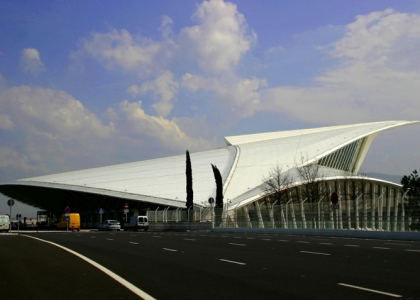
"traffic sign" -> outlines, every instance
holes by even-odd
[[[71,210],[69,206],[68,205],[65,209],[65,213],[70,213],[71,211]]]
[[[333,205],[337,205],[338,203],[338,194],[335,192],[334,191],[331,195],[331,202]]]
[[[208,200],[208,201],[210,204],[214,203],[214,198],[210,197]]]
[[[124,213],[128,213],[129,211],[129,207],[127,203],[125,203],[124,206]]]
[[[10,207],[14,205],[14,200],[13,199],[9,199],[7,203],[9,205],[7,206],[11,206]]]
[[[103,208],[99,208],[99,214],[103,214],[104,213],[104,209]]]

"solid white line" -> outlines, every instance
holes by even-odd
[[[239,244],[233,243],[229,243],[230,245],[241,246],[246,246],[246,244]]]
[[[338,285],[340,285],[352,288],[363,290],[367,291],[381,294],[393,297],[404,297],[401,295],[399,295],[385,292],[377,290],[370,289],[357,286],[347,284],[343,283],[338,283]]]
[[[99,264],[92,260],[72,250],[58,244],[45,240],[30,236],[26,235],[21,235],[23,236],[31,238],[47,243],[51,244],[71,253],[71,254],[75,255],[80,258],[89,263],[124,286],[140,297],[146,300],[154,300],[155,298],[146,293],[132,284],[116,274]]]
[[[301,251],[299,252],[311,254],[323,255],[327,255],[328,256],[332,254],[324,253],[313,252],[307,251]]]
[[[168,251],[177,252],[177,250],[173,249],[165,248],[161,248],[164,250]]]
[[[246,263],[244,263],[233,261],[222,259],[218,259],[221,261],[227,262],[230,263],[242,265],[246,265]]]
[[[140,243],[134,242],[128,242],[131,244],[138,244]]]

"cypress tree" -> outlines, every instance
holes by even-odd
[[[192,172],[190,156],[188,149],[186,152],[186,191],[187,195],[186,202],[186,207],[188,208],[192,206],[193,206],[193,191],[192,184],[193,186],[192,179]]]
[[[215,179],[216,185],[216,192],[215,207],[218,208],[222,208],[223,206],[223,191],[222,178],[220,172],[216,166],[212,164],[211,163]]]

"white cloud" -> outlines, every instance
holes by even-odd
[[[175,121],[173,121],[160,117],[151,116],[146,113],[142,107],[142,101],[132,102],[125,100],[118,105],[118,109],[108,109],[108,118],[114,123],[118,131],[122,133],[129,138],[142,140],[145,148],[151,147],[156,149],[159,144],[163,147],[174,150],[196,149],[208,149],[210,146],[209,142],[203,139],[190,137],[182,131]]]
[[[80,47],[82,49],[77,52],[72,53],[73,58],[84,55],[88,55],[105,64],[107,68],[111,69],[117,66],[130,71],[139,71],[143,68],[147,68],[143,71],[147,73],[147,69],[153,62],[154,55],[158,52],[160,47],[159,43],[153,41],[149,39],[139,36],[133,36],[125,29],[119,31],[114,29],[107,33],[93,33],[90,38],[82,41]]]
[[[179,84],[174,80],[172,72],[167,71],[158,77],[153,81],[146,82],[141,85],[140,90],[141,92],[145,93],[150,90],[154,95],[155,98],[160,96],[160,101],[152,106],[155,110],[159,116],[166,117],[171,111],[173,107],[172,101],[176,94],[179,86]]]
[[[164,38],[167,39],[171,37],[172,31],[173,20],[168,16],[164,15],[163,17],[162,15],[162,22],[160,27],[158,28]]]
[[[261,110],[270,111],[274,110],[291,114],[302,120],[321,123],[354,123],[360,121],[365,121],[391,119],[417,119],[420,111],[420,103],[417,98],[420,93],[420,69],[413,67],[420,65],[420,15],[398,13],[391,10],[386,10],[363,16],[358,16],[356,21],[347,26],[345,35],[333,45],[329,53],[334,57],[340,60],[338,67],[325,71],[323,75],[314,79],[314,86],[305,88],[293,87],[278,87],[265,91],[262,104]],[[402,55],[401,41],[405,41]]]
[[[249,117],[253,115],[260,103],[260,94],[259,90],[267,85],[265,80],[256,78],[248,79],[243,79],[231,74],[228,76],[221,76],[217,78],[206,78],[199,75],[195,75],[187,73],[182,77],[182,85],[186,88],[194,92],[195,92],[199,89],[216,92],[215,93],[222,104],[229,106],[231,111],[230,114],[231,116]]]
[[[248,33],[248,26],[243,15],[237,11],[236,5],[219,0],[205,1],[199,5],[197,10],[192,18],[197,21],[199,25],[184,28],[181,33],[181,39],[183,42],[183,48],[186,53],[192,53],[190,49],[194,49],[193,57],[197,54],[200,65],[204,70],[218,73],[223,71],[227,71],[237,64],[243,54],[247,52],[256,40],[256,35],[252,33]]]
[[[46,70],[45,67],[44,63],[41,61],[39,52],[37,49],[31,48],[27,48],[22,50],[21,54],[20,65],[23,71],[36,75]]]
[[[11,116],[6,114],[0,114],[0,129],[7,130],[9,130],[13,128],[13,123],[11,119]]]

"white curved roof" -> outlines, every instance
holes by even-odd
[[[277,164],[282,167],[282,171],[290,171],[301,163],[305,165],[319,160],[356,141],[361,140],[360,147],[354,159],[353,172],[357,172],[375,136],[381,131],[400,126],[415,124],[420,122],[414,121],[388,121],[379,122],[288,131],[225,137],[227,146],[219,149],[191,154],[193,177],[194,205],[199,206],[205,205],[209,197],[215,197],[216,187],[211,164],[216,165],[221,172],[224,183],[224,198],[231,200],[232,206],[243,205],[256,199],[261,192],[260,187],[262,180]],[[64,173],[19,180],[11,183],[15,185],[38,186],[68,190],[73,190],[153,203],[159,205],[165,205],[179,207],[185,207],[186,199],[186,155],[170,157]]]

